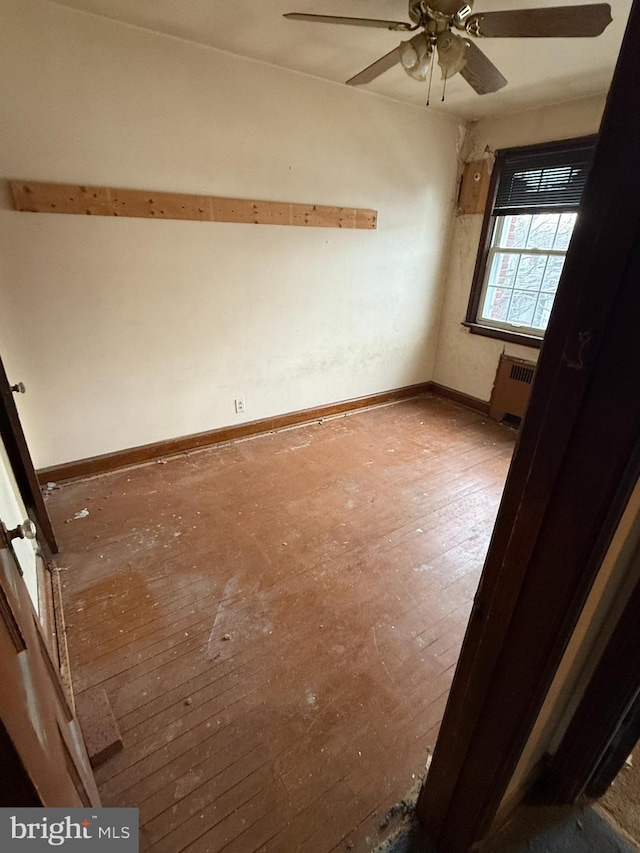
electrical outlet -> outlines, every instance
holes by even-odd
[[[235,405],[235,409],[236,413],[240,414],[245,412],[245,400],[243,396],[239,397],[236,397],[234,401]]]

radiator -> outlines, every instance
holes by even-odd
[[[500,421],[507,420],[518,422],[524,415],[529,398],[536,367],[535,363],[502,354],[500,358],[490,402],[490,417]]]

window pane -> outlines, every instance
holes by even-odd
[[[477,320],[508,326],[518,329],[525,327],[542,332],[546,329],[563,267],[565,255],[577,217],[575,213],[540,212],[536,214],[512,215],[497,218],[492,240],[491,259],[485,281],[485,290]]]
[[[553,256],[548,259],[547,265],[542,284],[542,290],[555,293],[560,277],[564,263],[564,256]]]
[[[527,241],[526,248],[547,249],[553,248],[561,214],[541,213],[543,214],[535,214],[532,218],[529,234]]]
[[[547,256],[533,255],[525,254],[521,255],[516,278],[515,287],[519,289],[532,290],[536,291],[540,289],[547,263]]]
[[[512,291],[507,289],[490,287],[487,290],[481,314],[482,319],[503,322],[507,322],[509,307]]]
[[[555,294],[551,293],[541,293],[534,313],[534,318],[532,324],[533,327],[541,330],[546,330],[548,323]]]
[[[566,214],[561,214],[557,233],[553,248],[556,250],[566,251],[568,249],[569,243],[577,217],[577,214],[573,213],[568,213]]]
[[[520,256],[517,254],[512,254],[496,253],[493,258],[489,279],[489,287],[513,287],[518,267]]]
[[[502,230],[495,233],[500,234],[499,241],[500,248],[525,248],[527,243],[527,238],[532,217],[529,215],[512,215],[514,216],[498,217],[502,224]]]
[[[508,322],[519,325],[531,326],[533,322],[533,317],[537,300],[537,294],[520,291],[514,291],[507,318]]]

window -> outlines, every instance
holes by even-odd
[[[481,243],[465,325],[473,332],[539,346],[547,326],[570,240],[577,218],[577,212],[596,141],[589,139],[499,152],[496,161]]]

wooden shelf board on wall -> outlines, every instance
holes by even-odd
[[[10,181],[16,210],[26,212],[90,215],[200,221],[363,229],[375,229],[377,225],[377,210],[243,199],[174,193],[25,181]]]

